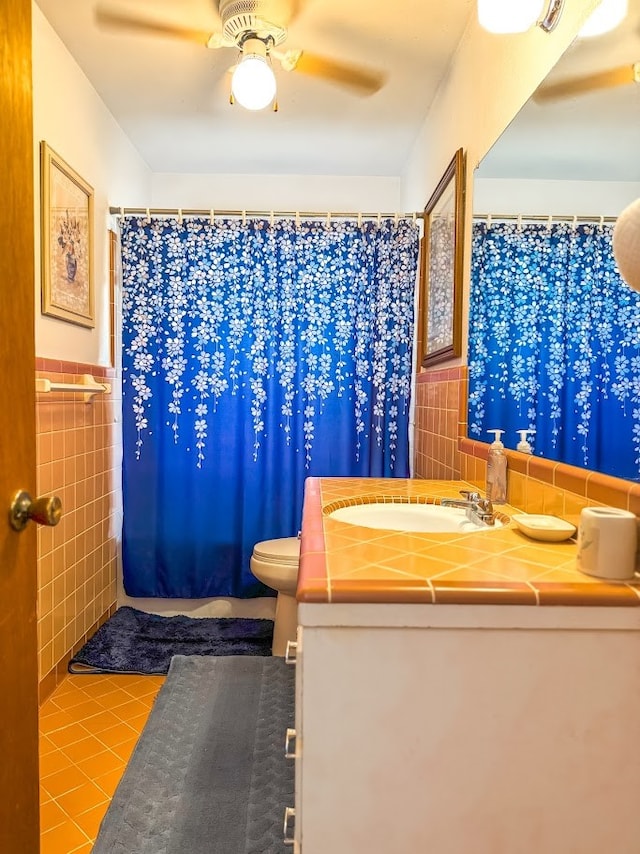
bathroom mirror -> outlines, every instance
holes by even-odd
[[[597,88],[593,75],[640,61],[640,0],[630,0],[627,20],[617,31],[592,39],[577,39],[538,90],[492,147],[475,172],[473,198],[474,228],[503,222],[517,228],[518,222],[539,223],[539,227],[564,222],[564,228],[603,229],[640,193],[640,85],[630,83]],[[585,450],[584,462],[565,457],[566,446],[545,450],[545,456],[622,476],[607,461],[594,465]],[[570,79],[580,79],[580,92],[544,98],[545,88]],[[593,394],[589,403],[589,418],[606,420],[603,399]],[[525,276],[535,281],[535,265],[525,255],[517,258]],[[602,326],[588,330],[589,344],[595,349],[603,346]],[[630,347],[628,379],[632,387],[640,373],[632,359],[639,354]],[[475,239],[471,265],[487,268],[487,255],[479,253]],[[473,430],[474,401],[470,402],[469,437],[482,441],[488,440]],[[633,387],[625,404],[629,410],[638,409],[640,398]],[[531,414],[523,404],[521,427],[526,427]],[[583,428],[578,442],[589,443],[589,428]],[[515,448],[517,435],[507,437],[507,447]],[[499,326],[501,321],[498,309],[490,323]],[[470,375],[479,367],[472,364],[472,348],[469,352]],[[505,287],[502,301],[507,302],[511,296]],[[484,425],[499,428],[503,424]],[[614,76],[606,78],[611,85]]]

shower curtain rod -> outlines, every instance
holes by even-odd
[[[180,219],[184,217],[207,217],[211,219],[217,217],[266,218],[279,218],[350,219],[378,219],[387,218],[420,220],[424,218],[424,212],[386,213],[382,212],[298,211],[250,210],[204,209],[187,209],[124,207],[111,206],[108,210],[110,214],[119,216],[134,215],[174,216]]]
[[[572,215],[536,215],[514,214],[473,213],[473,220],[502,221],[533,222],[553,222],[586,223],[593,222],[601,224],[608,223],[615,223],[618,217],[604,216]]]

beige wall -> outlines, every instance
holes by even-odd
[[[462,146],[467,156],[464,295],[463,314],[463,360],[453,360],[452,364],[463,362],[466,352],[473,188],[473,171],[480,161],[567,48],[592,10],[599,4],[599,0],[567,0],[559,26],[549,35],[536,26],[525,33],[505,36],[487,33],[478,25],[476,16],[472,15],[447,73],[430,109],[403,176],[402,204],[404,209],[423,209],[455,151]]]
[[[110,220],[107,207],[116,200],[123,205],[145,205],[149,203],[151,173],[82,71],[36,5],[33,4],[33,80],[36,277],[36,352],[37,356],[101,365],[110,365],[109,324],[109,260],[107,232]],[[39,145],[42,139],[94,188],[94,198],[96,327],[88,329],[42,315],[38,309],[40,302],[40,190]]]
[[[468,158],[467,192],[471,193],[474,167],[570,43],[583,20],[599,0],[567,0],[563,22],[551,36],[536,29],[520,36],[498,37],[481,32],[472,16],[453,63],[441,86],[401,179],[327,178],[256,180],[249,175],[241,186],[233,176],[153,176],[36,5],[33,10],[35,184],[36,194],[36,305],[39,305],[39,177],[37,145],[42,138],[95,188],[96,328],[91,331],[36,313],[36,343],[40,375],[74,377],[86,370],[110,378],[117,390],[119,377],[104,367],[111,365],[108,231],[110,204],[129,206],[163,205],[174,206],[282,207],[421,210],[456,148],[464,147]],[[113,608],[121,512],[119,482],[121,448],[118,394],[85,405],[77,398],[38,396],[39,487],[42,491],[61,490],[67,516],[59,530],[41,533],[39,566],[40,674],[46,688],[62,671],[67,657]],[[451,398],[446,438],[446,469],[456,472],[463,458],[452,452],[456,402]],[[420,453],[424,463],[437,429],[435,422],[421,432]],[[171,603],[163,607],[206,609],[216,603]],[[421,390],[423,411],[430,411],[431,393],[426,386]],[[230,603],[219,603],[223,613],[234,612]],[[134,603],[163,609],[162,602]]]
[[[552,35],[537,28],[521,35],[493,36],[482,31],[472,16],[456,57],[423,127],[404,178],[403,204],[423,207],[456,149],[462,147],[467,153],[466,224],[463,337],[467,332],[473,178],[473,170],[562,54],[599,0],[567,0],[561,24]],[[483,491],[485,486],[487,444],[466,439],[466,408],[467,386],[465,341],[462,358],[431,371],[421,371],[416,390],[414,471],[417,477],[436,477],[451,470]],[[584,506],[604,504],[640,512],[640,486],[627,481],[548,460],[508,451],[508,502],[528,512],[557,514],[577,524],[580,511]],[[457,453],[452,452],[452,430],[456,401],[459,407]]]
[[[212,205],[220,209],[274,210],[401,212],[401,177],[309,175],[244,175],[155,173],[152,177],[152,192],[151,205],[155,207],[186,207],[210,209]]]
[[[34,160],[36,243],[36,306],[40,306],[40,212],[39,141],[45,141],[94,188],[96,327],[90,330],[42,315],[36,307],[36,355],[40,358],[38,375],[78,382],[83,371],[104,377],[106,366],[119,367],[119,359],[112,360],[113,314],[110,303],[108,227],[113,223],[108,206],[151,206],[219,208],[396,211],[400,209],[401,177],[201,175],[152,174],[37,6],[33,5]],[[55,532],[43,532],[39,539],[39,604],[41,693],[44,697],[64,671],[68,658],[115,606],[125,604],[166,614],[273,616],[274,600],[194,600],[128,599],[123,591],[120,562],[121,496],[120,492],[121,440],[120,398],[118,394],[86,404],[73,395],[38,396],[38,490],[60,492],[65,516]],[[119,370],[106,372],[117,391]]]
[[[121,516],[120,476],[121,442],[117,376],[112,366],[112,317],[108,223],[108,206],[113,198],[124,204],[148,204],[151,173],[36,5],[33,9],[34,160],[36,244],[35,314],[37,377],[78,383],[85,372],[113,384],[115,394],[95,398],[88,404],[75,394],[37,394],[36,410],[38,494],[58,494],[63,504],[63,519],[55,529],[38,529],[38,622],[40,697],[48,695],[64,672],[69,658],[114,608],[116,600],[116,568]],[[43,139],[94,188],[94,237],[96,328],[86,329],[40,313],[40,196],[39,143]]]
[[[523,34],[499,35],[487,33],[479,26],[475,14],[471,16],[448,72],[445,76],[415,144],[403,178],[403,203],[423,207],[456,149],[462,146],[467,153],[470,174],[573,40],[581,25],[600,0],[567,0],[559,26],[549,35],[536,26]]]

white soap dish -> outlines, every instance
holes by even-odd
[[[533,539],[550,542],[557,542],[565,540],[573,536],[576,532],[575,526],[557,517],[548,515],[520,514],[516,514],[511,517],[516,525],[524,534]]]

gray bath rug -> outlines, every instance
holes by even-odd
[[[220,657],[178,656],[173,659],[167,677],[104,818],[93,850],[94,854],[282,854],[289,850],[282,841],[284,809],[294,803],[294,761],[284,759],[285,731],[294,721],[294,670],[280,658],[244,656]]]

